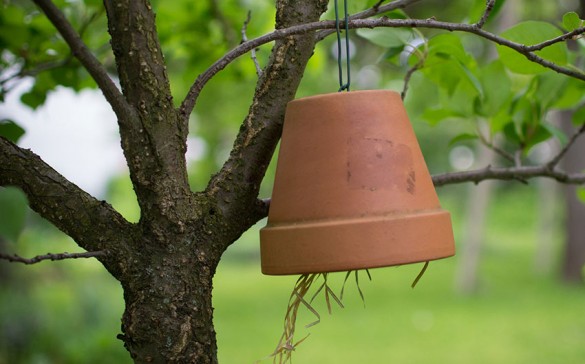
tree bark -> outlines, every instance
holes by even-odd
[[[124,291],[125,307],[120,338],[136,363],[217,363],[217,347],[213,323],[212,280],[222,254],[241,234],[266,214],[267,206],[258,199],[259,186],[280,136],[286,103],[293,98],[316,42],[315,33],[287,37],[276,42],[270,59],[257,86],[252,105],[235,142],[232,153],[220,172],[212,179],[206,191],[195,193],[189,189],[185,158],[188,118],[174,107],[151,6],[148,0],[105,0],[109,31],[122,91],[117,90],[63,15],[49,0],[35,0],[72,47],[76,49],[100,87],[116,111],[123,149],[141,212],[140,222],[132,225],[106,203],[97,200],[67,180],[34,154],[0,137],[0,186],[11,185],[20,187],[27,195],[31,208],[74,239],[82,247],[90,251],[105,251],[99,259],[113,276],[120,281]],[[328,5],[324,0],[278,0],[276,28],[317,21]]]
[[[131,176],[141,209],[140,234],[131,242],[132,252],[125,260],[124,271],[118,277],[123,286],[126,308],[122,322],[123,335],[119,335],[136,363],[217,363],[217,351],[211,298],[212,279],[223,252],[245,231],[266,214],[266,207],[258,199],[259,186],[280,136],[286,103],[293,98],[315,44],[315,34],[290,37],[276,42],[269,62],[257,87],[252,105],[237,137],[229,159],[204,192],[192,193],[188,188],[184,155],[187,132],[185,116],[172,107],[168,82],[154,26],[154,16],[147,2],[136,1],[106,2],[110,32],[124,94],[129,103],[136,109],[136,118],[120,124],[123,148],[130,167]],[[326,1],[277,1],[277,28],[309,21],[316,21],[326,8]]]

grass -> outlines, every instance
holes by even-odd
[[[480,284],[476,295],[466,296],[456,293],[453,287],[459,257],[432,262],[415,289],[409,288],[423,264],[370,270],[372,282],[363,275],[359,281],[365,297],[365,306],[350,277],[344,292],[344,310],[333,304],[333,315],[328,315],[325,300],[317,298],[312,305],[320,312],[321,322],[307,330],[303,326],[315,320],[314,314],[300,307],[295,338],[311,335],[294,351],[293,362],[303,364],[398,363],[402,364],[439,363],[492,363],[569,364],[585,362],[585,286],[568,286],[561,284],[555,275],[535,275],[534,268],[537,205],[534,190],[527,186],[509,191],[498,190],[488,213],[485,241],[480,268]],[[12,281],[0,283],[0,363],[131,363],[117,336],[123,307],[120,286],[95,262],[85,260],[14,267]],[[283,331],[283,321],[289,298],[297,277],[264,276],[260,273],[257,230],[251,230],[225,254],[215,279],[214,304],[220,364],[254,363],[273,352]],[[462,229],[464,192],[442,189],[442,204],[452,212],[456,236]],[[27,232],[18,247],[20,253],[27,256],[46,252],[48,234]],[[335,293],[339,293],[345,274],[328,275],[328,281]],[[51,250],[75,250],[72,242],[50,242]],[[5,354],[18,343],[21,356],[8,358]],[[559,227],[554,244],[558,253],[562,244],[562,233]],[[458,245],[464,244],[457,235]]]
[[[409,287],[423,264],[371,270],[373,281],[361,280],[366,302],[365,308],[355,287],[347,286],[344,299],[345,309],[334,308],[330,317],[323,302],[313,305],[321,314],[321,323],[308,329],[302,327],[315,319],[309,311],[299,315],[297,329],[299,338],[311,334],[295,351],[292,362],[311,364],[316,363],[453,363],[527,363],[560,364],[585,362],[585,288],[561,285],[555,276],[537,276],[533,272],[534,240],[537,234],[535,192],[529,188],[512,192],[498,191],[498,204],[492,204],[487,222],[486,239],[480,268],[481,278],[478,294],[467,296],[456,293],[453,286],[458,260],[453,258],[433,262],[415,289]],[[272,277],[260,275],[258,264],[238,263],[228,257],[216,275],[214,299],[220,363],[251,363],[272,353],[282,331],[282,324],[289,294],[297,277]],[[454,212],[455,232],[459,232],[462,212],[456,201],[457,197],[448,196],[442,202]],[[344,273],[330,275],[332,289],[340,289]]]
[[[293,358],[299,363],[532,363],[577,363],[585,357],[585,290],[562,286],[553,281],[532,278],[518,266],[501,267],[515,278],[491,284],[476,297],[463,297],[453,292],[454,261],[431,262],[428,272],[414,291],[410,287],[411,280],[418,272],[419,266],[379,269],[372,271],[373,281],[361,284],[367,301],[365,309],[356,292],[348,292],[344,310],[337,309],[330,317],[323,306],[318,307],[323,322],[307,330],[302,330],[302,325],[314,319],[308,315],[299,317],[299,338],[310,332],[310,337],[297,348]],[[232,265],[221,269],[216,280],[218,284],[215,294],[215,313],[221,363],[251,363],[272,352],[282,330],[282,319],[293,280],[280,277],[260,277],[256,267]]]

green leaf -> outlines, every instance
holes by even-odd
[[[513,122],[508,122],[503,128],[503,132],[506,138],[515,144],[519,144],[518,145],[522,144],[522,140],[517,131],[515,126]]]
[[[515,100],[514,100],[512,108],[511,116],[516,129],[517,134],[519,135],[522,141],[525,135],[524,133],[525,129],[524,125],[538,123],[539,120],[538,107],[526,97],[523,95]]]
[[[480,20],[483,15],[486,8],[486,0],[475,0],[474,4],[470,10],[470,20],[474,23]],[[495,18],[502,8],[506,0],[499,0],[495,2],[487,22],[489,24],[491,20]]]
[[[69,87],[73,88],[74,90],[78,91],[79,78],[77,73],[77,69],[66,67],[60,67],[49,71],[53,80],[58,84],[62,86]]]
[[[559,128],[549,123],[543,123],[542,126],[552,135],[558,139],[561,144],[563,146],[567,144],[568,140],[568,138],[564,131],[563,131]]]
[[[453,111],[455,115],[460,116],[469,120],[475,116],[474,103],[478,96],[479,96],[476,89],[470,86],[470,81],[463,79],[456,87],[453,93],[449,94],[447,99],[442,102],[443,107]]]
[[[571,109],[580,104],[585,96],[585,84],[583,81],[572,78],[566,78],[568,82],[566,82],[559,98],[550,105],[551,108],[564,109]]]
[[[402,46],[392,47],[387,49],[387,50],[382,57],[384,59],[388,61],[398,61],[398,60],[396,56],[400,55],[403,51],[405,47],[403,44]]]
[[[436,55],[443,60],[448,59],[454,59],[464,64],[468,64],[472,59],[465,50],[461,42],[461,40],[456,34],[440,34],[430,39],[428,43],[429,51],[429,57]]]
[[[24,93],[21,97],[21,101],[25,104],[33,109],[35,109],[42,105],[46,100],[48,93],[56,87],[55,81],[49,72],[44,72],[36,76],[35,82],[33,86],[29,92]]]
[[[448,145],[451,146],[457,143],[465,141],[474,140],[479,138],[477,134],[464,133],[459,135],[458,135],[451,140]]]
[[[459,85],[465,85],[465,92],[474,95],[483,95],[482,86],[473,71],[476,67],[475,60],[465,50],[458,36],[451,34],[442,34],[430,39],[428,43],[428,52],[422,72],[432,81],[442,88],[446,90],[451,97],[457,89]]]
[[[407,19],[410,17],[401,9],[397,9],[387,13],[387,15],[386,16],[391,19]]]
[[[540,103],[542,107],[546,109],[560,98],[565,90],[568,79],[566,76],[550,71],[539,75],[536,78],[536,89],[533,96]]]
[[[479,107],[480,114],[489,117],[497,114],[511,97],[511,82],[502,63],[498,59],[482,69],[479,74],[479,79],[482,85],[484,96]]]
[[[580,27],[582,22],[579,16],[576,12],[568,12],[563,15],[562,22],[563,27],[569,32],[574,30]]]
[[[13,187],[7,187],[3,188],[0,188],[0,235],[10,241],[16,242],[25,225],[28,203],[25,195],[20,189]]]
[[[526,21],[516,25],[503,32],[501,36],[512,41],[528,46],[537,44],[564,34],[552,24],[540,21]],[[546,68],[534,62],[530,61],[523,55],[507,47],[501,46],[497,46],[497,50],[504,65],[513,72],[521,74],[538,74],[546,71]],[[567,62],[567,49],[565,43],[557,43],[538,51],[534,52],[539,56],[558,65],[565,65]]]
[[[490,132],[493,134],[503,131],[504,127],[511,121],[511,119],[509,111],[511,107],[509,103],[505,104],[496,114],[489,119],[490,128]]]
[[[1,136],[15,143],[23,136],[26,131],[11,120],[7,119],[2,119],[4,120],[0,120],[0,136]]]
[[[476,91],[479,96],[483,98],[483,89],[481,84],[477,77],[473,74],[469,68],[462,63],[459,63],[459,64],[463,71],[464,76],[465,74],[464,80],[466,80],[471,87]]]
[[[454,110],[442,108],[437,109],[427,109],[422,113],[421,117],[425,120],[431,125],[436,125],[441,122],[448,120],[464,120],[465,116]]]
[[[34,88],[32,90],[28,92],[23,94],[21,97],[21,102],[30,107],[33,109],[35,109],[42,105],[45,102],[47,94],[38,90]]]
[[[585,204],[585,187],[581,186],[580,186],[576,188],[576,195],[579,200],[584,204]],[[584,268],[584,272],[585,274],[585,270]]]
[[[585,107],[581,107],[583,108],[580,108],[573,113],[572,118],[573,124],[576,126],[580,126],[584,124],[585,122]]]
[[[546,129],[542,123],[538,125],[534,126],[525,125],[525,130],[524,132],[525,136],[525,140],[524,140],[526,151],[528,151],[534,146],[549,139],[553,135],[547,128]]]
[[[395,28],[391,29],[380,28],[368,29],[362,28],[357,30],[357,34],[361,37],[377,45],[389,48],[400,47],[406,45],[414,39],[414,34],[411,30]]]

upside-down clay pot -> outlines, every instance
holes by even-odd
[[[452,256],[455,252],[450,214],[441,207],[419,146],[399,95],[391,91],[354,91],[314,96],[291,101],[287,107],[267,225],[260,231],[262,272],[269,275],[302,274],[354,270],[428,261]]]

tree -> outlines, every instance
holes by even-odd
[[[31,263],[45,259],[95,257],[123,286],[125,305],[120,338],[135,362],[218,362],[212,314],[212,279],[223,252],[245,231],[268,213],[269,201],[258,199],[260,184],[279,141],[287,101],[292,100],[317,42],[333,32],[335,22],[319,19],[327,8],[327,0],[276,1],[276,30],[262,37],[246,41],[225,54],[198,76],[179,105],[175,105],[151,2],[144,0],[103,1],[116,69],[106,67],[81,38],[89,22],[73,25],[79,19],[69,19],[51,0],[33,0],[63,38],[58,51],[69,56],[49,63],[26,56],[16,40],[2,39],[10,54],[2,62],[19,70],[10,79],[30,75],[42,77],[43,71],[67,67],[60,83],[81,88],[77,70],[85,69],[117,115],[122,145],[141,212],[139,223],[130,223],[105,201],[99,201],[67,180],[31,151],[15,145],[13,132],[0,136],[0,186],[16,186],[25,192],[30,207],[76,241],[88,253],[48,255],[27,259],[2,253],[2,259]],[[349,28],[426,28],[466,33],[499,45],[502,62],[480,65],[465,51],[459,39],[448,34],[425,39],[424,46],[411,51],[405,85],[412,81],[415,71],[431,83],[442,108],[426,114],[431,119],[474,116],[484,122],[489,119],[490,133],[463,134],[457,139],[476,138],[497,152],[508,165],[434,176],[435,185],[498,179],[523,181],[536,177],[548,177],[563,183],[584,184],[585,173],[566,173],[557,165],[585,129],[581,119],[579,131],[568,137],[558,155],[542,165],[526,165],[522,163],[526,151],[557,132],[544,122],[545,113],[554,106],[575,107],[582,99],[584,74],[568,61],[565,43],[585,33],[579,18],[569,14],[564,21],[564,32],[548,28],[532,37],[536,25],[527,23],[499,36],[483,29],[486,23],[499,6],[495,1],[479,2],[473,8],[477,18],[471,23],[451,23],[432,19],[410,19],[401,11],[391,12],[409,6],[414,0],[399,0],[386,4],[382,1],[350,18]],[[274,42],[272,53],[257,82],[253,100],[228,157],[220,171],[210,178],[205,189],[193,192],[189,185],[185,156],[190,116],[206,83],[234,59],[269,42]],[[505,69],[532,74],[520,98],[490,82],[497,80],[511,85]],[[393,56],[412,48],[410,30],[407,39],[391,44],[381,43]],[[43,90],[34,90],[24,99],[32,104],[42,103]],[[494,135],[504,135],[508,144],[501,146],[494,141]],[[121,89],[111,79],[114,72],[120,80]],[[4,123],[12,132],[17,126],[13,123]],[[467,105],[457,109],[456,101]],[[391,17],[375,17],[386,12]],[[375,43],[375,37],[363,34]],[[24,5],[27,12],[35,11]]]

